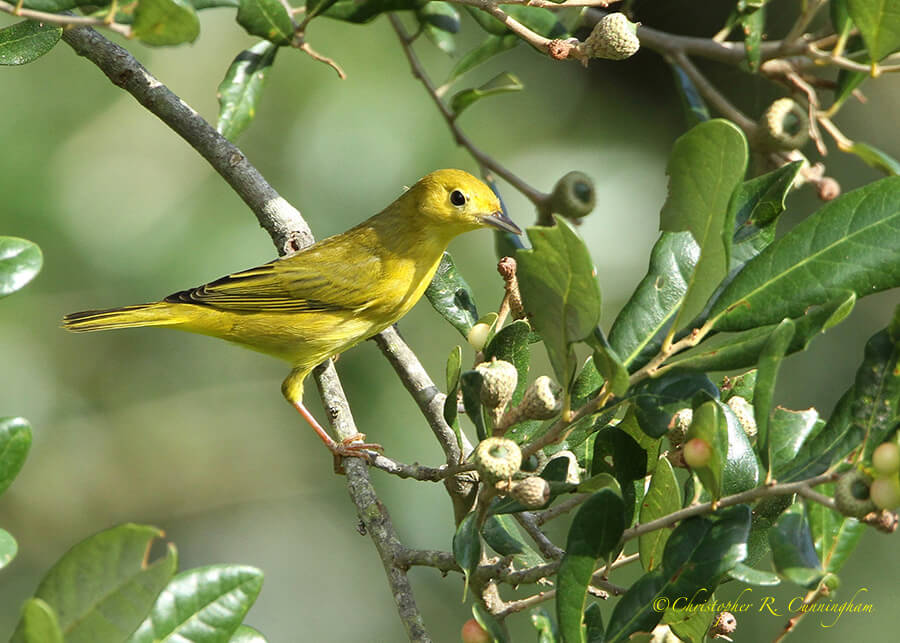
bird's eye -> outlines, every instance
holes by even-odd
[[[455,206],[463,206],[466,202],[466,196],[459,190],[453,190],[450,195],[450,202]]]

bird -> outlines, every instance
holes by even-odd
[[[411,309],[427,289],[450,241],[464,232],[488,227],[521,235],[521,229],[506,215],[498,197],[485,183],[463,170],[445,169],[428,173],[383,210],[345,232],[324,239],[297,252],[250,269],[228,275],[201,286],[177,292],[158,302],[107,309],[77,312],[65,315],[62,326],[69,331],[84,332],[137,327],[164,327],[220,338],[289,362],[293,368],[282,384],[282,392],[338,460],[342,457],[370,457],[369,450],[383,450],[379,444],[366,443],[362,433],[337,443],[303,404],[303,382],[318,364],[347,350],[394,324]]]

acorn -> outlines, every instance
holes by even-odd
[[[900,448],[895,442],[884,442],[874,449],[872,456],[872,465],[876,472],[880,476],[888,476],[897,473],[900,469]]]
[[[684,408],[674,414],[669,424],[668,436],[670,443],[673,448],[678,448],[682,446],[688,430],[692,421],[693,415],[692,409],[688,408]]]
[[[608,13],[598,20],[591,33],[583,43],[579,43],[576,48],[581,56],[614,60],[628,59],[640,49],[640,42],[636,34],[638,23],[632,23],[622,12]]]
[[[854,469],[846,473],[838,479],[834,491],[834,497],[837,510],[844,515],[857,518],[862,518],[872,512],[876,511],[876,507],[870,497],[870,485],[872,481],[868,476],[858,470]]]
[[[755,418],[753,406],[749,401],[740,396],[732,396],[727,402],[727,406],[732,410],[748,438],[752,439],[756,437],[757,433],[757,426]]]
[[[485,481],[492,485],[499,481],[509,481],[519,470],[522,460],[522,454],[518,445],[511,440],[500,437],[489,437],[482,441],[476,448],[474,452],[474,462],[477,469]]]
[[[896,474],[890,476],[877,478],[870,484],[870,498],[877,509],[885,509],[890,510],[900,505],[900,483]]]
[[[477,323],[472,326],[467,335],[467,340],[470,345],[476,351],[481,351],[485,346],[490,329],[490,325],[483,323]]]
[[[765,149],[789,151],[801,148],[806,144],[809,138],[809,119],[806,111],[791,98],[782,98],[773,102],[766,110],[760,119],[758,133],[759,142]]]
[[[512,497],[528,508],[539,508],[545,506],[550,497],[550,486],[546,479],[535,476],[531,476],[513,483],[510,493]]]
[[[579,219],[591,213],[596,205],[596,191],[592,179],[584,173],[579,171],[570,171],[558,180],[552,191],[550,199],[550,209],[554,212],[570,219]]]
[[[518,373],[514,365],[508,362],[501,360],[492,359],[492,361],[479,364],[474,368],[482,377],[482,383],[480,392],[481,402],[490,409],[502,409],[510,402],[518,381]]]
[[[685,443],[683,449],[683,455],[685,463],[691,468],[701,468],[706,466],[710,461],[712,454],[712,448],[709,443],[701,438],[692,438]]]
[[[724,635],[726,636],[735,632],[737,625],[737,621],[733,614],[727,611],[722,611],[717,614],[709,631],[711,636],[715,637]]]

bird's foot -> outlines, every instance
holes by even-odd
[[[336,474],[345,474],[341,460],[345,457],[353,457],[362,458],[371,463],[373,456],[371,452],[383,452],[383,447],[376,443],[369,443],[365,442],[365,435],[361,433],[357,434],[344,439],[339,443],[336,442],[328,445],[334,456],[334,469]]]

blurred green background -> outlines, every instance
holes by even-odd
[[[221,562],[254,564],[266,572],[265,586],[247,620],[274,641],[404,641],[380,562],[368,538],[358,535],[355,511],[325,449],[279,394],[287,365],[201,336],[145,330],[87,335],[67,334],[57,326],[65,312],[149,301],[274,257],[273,245],[241,201],[190,147],[62,42],[49,54],[27,67],[0,69],[0,234],[22,236],[42,246],[46,266],[33,284],[0,305],[0,415],[21,415],[31,420],[36,438],[25,468],[0,502],[0,524],[19,540],[20,556],[0,574],[0,638],[12,632],[21,605],[50,565],[73,543],[102,528],[129,521],[158,525],[179,548],[181,569]],[[604,322],[608,326],[645,269],[666,190],[666,153],[685,125],[666,69],[653,52],[642,52],[628,63],[558,64],[520,46],[464,80],[475,85],[506,69],[519,76],[527,90],[477,104],[459,122],[479,145],[539,189],[548,190],[567,170],[580,169],[596,179],[599,207],[580,229],[592,252],[604,295]],[[441,118],[415,79],[385,18],[362,28],[318,19],[308,33],[313,46],[339,61],[350,77],[345,81],[298,51],[280,51],[255,122],[238,144],[284,198],[299,207],[319,238],[344,230],[387,204],[421,175],[443,166],[478,171],[468,154],[455,146]],[[338,367],[359,427],[400,461],[438,464],[442,455],[416,408],[375,346],[370,341],[341,357]],[[862,300],[849,320],[815,341],[809,351],[786,361],[777,401],[793,409],[814,406],[825,415],[853,379],[866,338],[885,325],[898,298],[895,291]],[[128,43],[141,62],[210,121],[217,115],[216,88],[233,56],[254,42],[233,21],[233,11],[204,11],[201,38],[192,46],[164,50]],[[815,615],[800,625],[797,640],[840,641],[877,638],[897,624],[897,541],[869,530],[842,575],[841,599],[864,587],[873,615],[846,615],[829,629]],[[440,484],[405,482],[374,471],[373,478],[405,544],[448,550],[453,528],[451,507]],[[837,120],[847,133],[900,157],[900,132],[895,123],[900,87],[891,77],[864,86],[870,103],[849,105]],[[454,641],[467,614],[461,579],[418,567],[410,572],[424,616],[436,641]],[[473,287],[482,313],[496,309],[502,293],[490,233],[472,234],[451,246],[456,262]],[[463,340],[423,302],[399,326],[439,386],[448,352]],[[712,77],[728,86],[738,104],[755,118],[778,92],[733,70],[713,69]],[[720,19],[683,2],[680,10],[660,10],[648,24],[684,33],[713,34]],[[858,160],[833,152],[826,161],[846,191],[878,177]],[[788,618],[761,615],[740,621],[736,641],[773,639]],[[453,62],[425,41],[416,46],[436,81],[442,80]],[[787,221],[796,221],[819,207],[810,188],[791,196]],[[535,219],[526,201],[501,183],[512,217],[523,226]],[[526,617],[512,618],[514,641],[535,640]],[[479,32],[465,21],[463,43],[475,43]],[[782,586],[773,595],[789,600],[801,590]],[[323,417],[312,385],[306,395],[318,417]]]

